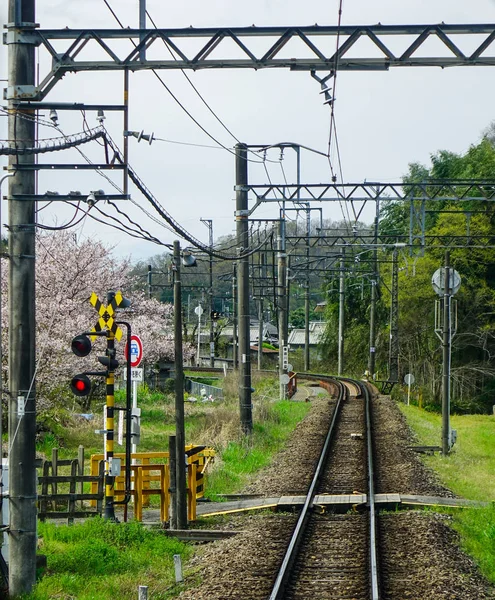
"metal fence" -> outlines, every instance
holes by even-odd
[[[196,396],[200,399],[205,401],[209,400],[222,400],[224,397],[222,388],[217,387],[197,382],[191,380],[187,380],[186,388],[190,394]]]

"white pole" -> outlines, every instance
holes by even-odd
[[[200,345],[201,325],[201,310],[199,310],[198,313],[198,327],[197,348],[197,357],[196,362],[198,367],[200,364]]]
[[[138,589],[138,600],[148,600],[148,586],[142,586],[140,585]]]
[[[133,382],[132,380],[132,404],[133,408],[137,408],[137,386],[138,382],[134,380]],[[134,442],[131,445],[131,451],[133,454],[137,452],[137,446]],[[136,464],[136,459],[132,459],[132,464]]]
[[[411,384],[411,380],[412,379],[408,378],[408,391],[407,404],[409,407],[410,403],[410,398]]]

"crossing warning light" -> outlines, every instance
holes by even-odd
[[[71,348],[74,353],[75,354],[80,357],[84,357],[88,355],[92,349],[92,345],[90,340],[88,336],[81,334],[72,339]]]
[[[221,318],[221,314],[219,311],[213,310],[212,310],[210,314],[211,319],[213,320],[217,320]]]
[[[77,396],[86,396],[90,393],[91,389],[91,382],[89,378],[86,374],[80,374],[73,377],[70,384],[72,392]]]

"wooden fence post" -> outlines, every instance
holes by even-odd
[[[57,477],[58,473],[58,448],[52,448],[52,477],[55,478]],[[58,488],[56,479],[52,480],[52,495],[56,495],[58,492]],[[53,502],[53,510],[57,510],[57,503],[55,499]]]
[[[78,476],[84,476],[84,446],[79,445],[78,450]],[[79,488],[79,493],[82,494],[84,493],[84,482],[81,480]],[[81,500],[80,507],[82,511],[85,503]]]

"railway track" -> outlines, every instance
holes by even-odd
[[[270,600],[332,598],[343,600],[380,600],[380,581],[378,564],[376,514],[374,500],[374,475],[371,418],[371,395],[366,383],[350,380],[319,377],[320,386],[337,389],[337,401],[322,451],[302,509],[270,595]],[[315,504],[315,496],[351,494],[355,493],[367,494],[368,501],[365,511],[355,511],[350,514],[337,514]],[[306,380],[315,376],[303,376]]]

